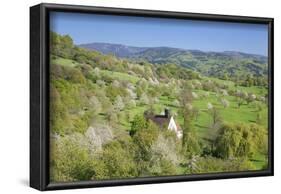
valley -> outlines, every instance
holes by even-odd
[[[51,71],[50,104],[51,145],[53,149],[51,153],[51,181],[102,180],[124,178],[223,172],[262,170],[267,168],[268,106],[267,57],[236,52],[206,52],[165,47],[150,48],[144,47],[130,47],[122,45],[102,44],[92,44],[75,46],[71,37],[67,35],[61,35],[51,32],[51,43],[50,70]],[[172,117],[183,136],[179,139],[173,130],[169,130],[166,123],[160,125],[148,119],[147,115],[165,117],[165,110],[169,110],[169,119]]]

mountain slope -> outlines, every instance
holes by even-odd
[[[119,44],[99,43],[91,43],[89,44],[83,44],[78,46],[91,50],[96,50],[104,54],[113,54],[119,57],[123,57],[138,61],[141,60],[145,60],[151,63],[160,64],[164,64],[171,63],[186,67],[199,72],[205,75],[209,76],[222,77],[226,75],[231,76],[244,76],[248,74],[259,76],[263,76],[267,74],[267,57],[264,56],[233,51],[217,52],[205,52],[198,50],[189,50],[177,48],[165,47],[136,47],[123,45]]]
[[[100,43],[92,43],[88,44],[82,44],[78,46],[90,50],[96,50],[104,54],[113,54],[119,57],[129,57],[134,54],[137,53],[141,52],[147,49],[148,48],[142,47],[135,47],[118,44]]]

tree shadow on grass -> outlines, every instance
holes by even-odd
[[[168,107],[179,108],[179,106],[176,106],[170,103],[165,103],[164,105]]]
[[[203,140],[209,143],[213,143],[214,140],[212,138],[202,137]]]
[[[252,120],[247,120],[251,123],[256,123],[256,121]]]
[[[249,112],[261,112],[258,110],[252,110]]]
[[[263,162],[263,160],[255,159],[250,159],[250,161],[255,162]]]
[[[208,127],[202,125],[196,124],[195,125],[195,126],[201,128],[208,129]]]

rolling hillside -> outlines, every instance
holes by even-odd
[[[85,48],[91,50],[96,50],[104,54],[113,54],[118,57],[127,58],[136,61],[142,61],[144,60],[156,64],[164,64],[171,63],[186,67],[193,70],[201,73],[207,76],[222,77],[226,75],[240,77],[249,74],[256,76],[267,75],[267,57],[259,55],[245,53],[232,51],[218,52],[205,52],[198,50],[187,50],[178,48],[164,47],[135,47],[117,44],[101,43],[91,43],[87,44],[79,45],[79,47]]]
[[[122,178],[180,175],[257,170],[268,169],[268,84],[264,76],[248,77],[236,80],[231,77],[227,79],[221,79],[214,76],[204,76],[180,65],[172,64],[162,64],[161,60],[174,60],[174,63],[190,60],[194,60],[199,64],[215,63],[213,72],[230,71],[231,65],[238,64],[232,71],[243,73],[253,72],[258,63],[258,57],[241,53],[226,52],[222,53],[207,53],[199,51],[187,51],[180,49],[164,47],[141,49],[135,48],[131,49],[118,45],[116,49],[117,53],[132,56],[130,60],[110,55],[105,55],[96,51],[91,51],[75,46],[70,36],[51,32],[50,77],[50,182],[68,182],[90,180],[100,180]],[[145,58],[158,61],[154,63],[137,62]],[[251,67],[246,64],[241,66],[243,60],[256,64]],[[169,128],[169,120],[175,123],[176,128]],[[106,53],[111,51],[110,45],[103,47],[98,48],[106,48]],[[202,71],[209,68],[202,65]],[[200,65],[195,65],[199,72]],[[178,132],[183,135],[178,137]]]

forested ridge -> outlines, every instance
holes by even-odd
[[[100,43],[90,43],[88,44],[82,44],[77,46],[91,50],[99,51],[104,54],[113,54],[118,57],[128,58],[137,62],[147,61],[154,64],[164,64],[171,63],[179,66],[186,67],[200,73],[201,75],[216,77],[222,79],[230,79],[236,82],[243,82],[248,75],[261,76],[266,79],[260,79],[256,80],[259,84],[264,83],[265,87],[268,70],[267,63],[268,58],[265,56],[232,51],[216,52],[206,52],[198,50],[190,50],[178,48],[164,47],[134,47],[120,44]]]

